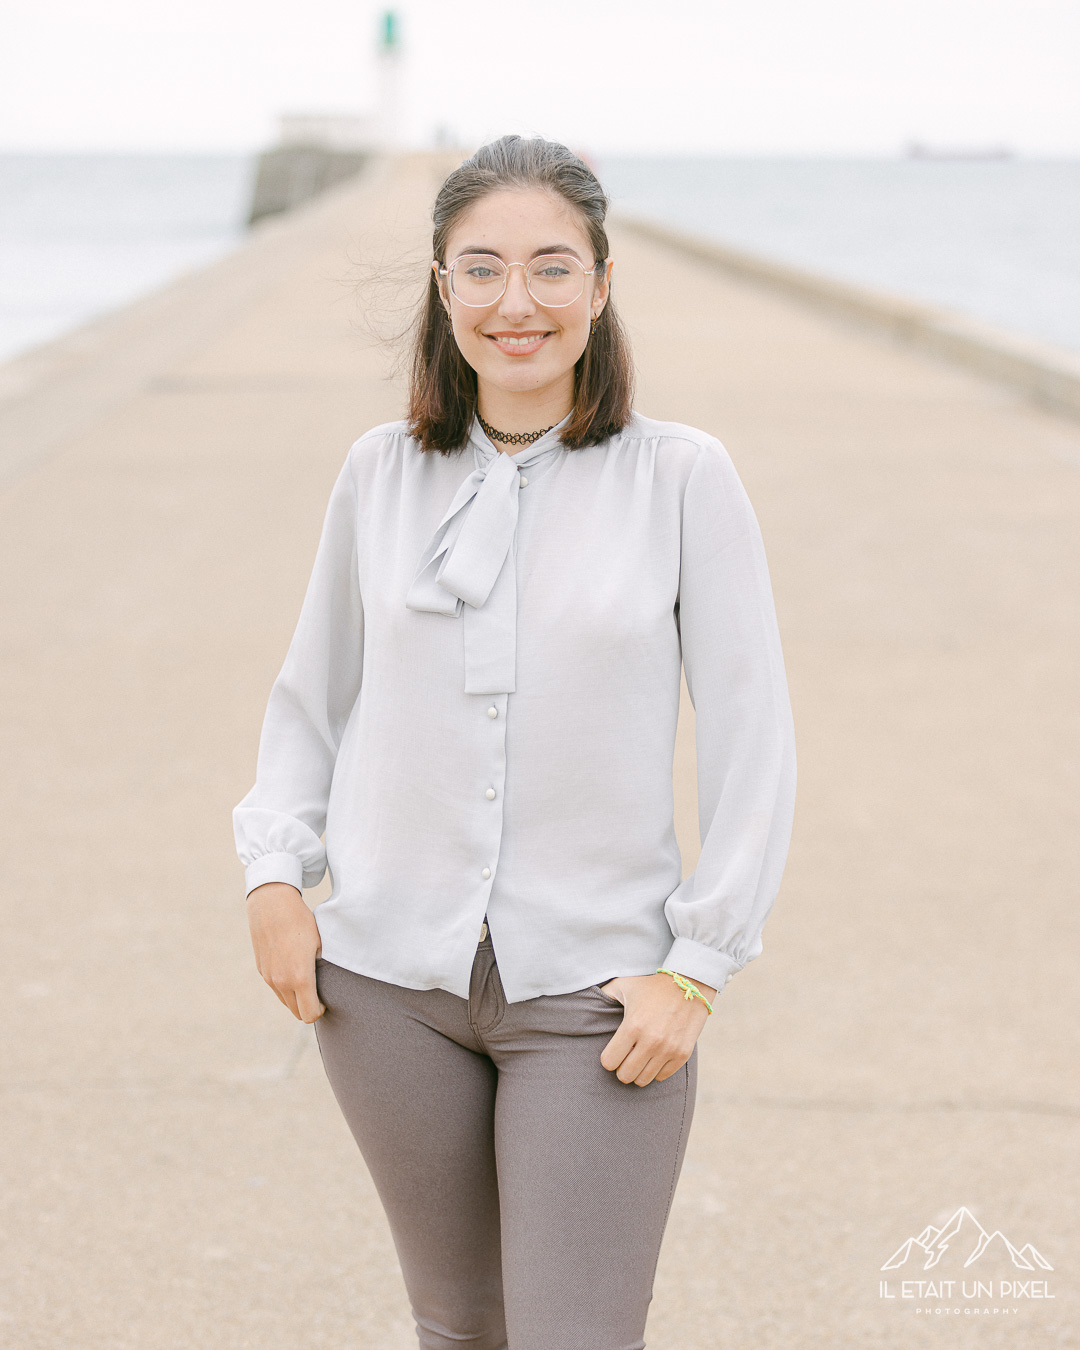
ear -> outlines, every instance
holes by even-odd
[[[610,283],[613,266],[613,259],[609,257],[602,265],[597,267],[594,277],[594,291],[591,309],[591,316],[593,320],[597,319],[607,303],[610,292]]]
[[[440,271],[440,264],[437,259],[431,263],[442,305],[448,317],[452,317],[449,301]]]

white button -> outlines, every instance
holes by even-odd
[[[496,797],[496,792],[494,788],[490,788],[485,791],[485,795],[490,801]]]
[[[496,718],[498,715],[498,710],[496,706],[491,706],[487,711],[487,715],[491,718]]]
[[[523,487],[527,485],[528,481],[527,477],[521,476],[519,480],[519,486]]]
[[[482,878],[486,879],[490,878],[491,873],[489,868],[485,867],[482,871]]]

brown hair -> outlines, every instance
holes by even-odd
[[[444,266],[447,236],[462,214],[485,195],[501,187],[538,188],[557,193],[579,211],[597,264],[607,259],[609,246],[604,224],[608,201],[595,175],[580,158],[558,142],[508,135],[480,148],[445,179],[433,207],[433,256]],[[408,427],[424,449],[449,453],[465,446],[477,406],[477,377],[457,345],[441,299],[437,278],[433,271],[415,323],[411,364]],[[561,433],[561,442],[570,450],[598,444],[627,425],[632,411],[633,367],[628,338],[609,298],[575,367],[575,393],[571,419]]]

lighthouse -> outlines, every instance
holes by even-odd
[[[404,148],[402,79],[402,46],[398,12],[388,9],[380,14],[376,38],[376,73],[373,98],[364,112],[299,112],[280,115],[278,142],[260,154],[249,214],[249,224],[290,209],[361,171],[373,152],[391,152]]]
[[[381,148],[392,150],[401,146],[403,137],[402,60],[400,22],[396,10],[386,10],[380,15],[377,57],[377,103],[376,112],[377,140]]]

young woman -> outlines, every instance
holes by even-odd
[[[694,1106],[697,1039],[725,982],[761,952],[761,931],[779,887],[791,830],[795,784],[794,736],[767,566],[755,515],[723,445],[703,432],[632,411],[630,351],[612,305],[604,194],[590,170],[561,144],[509,136],[483,148],[447,177],[434,206],[434,262],[417,330],[408,419],[374,428],[352,445],[334,487],[296,632],[268,702],[254,787],[233,813],[258,970],[297,1019],[314,1023],[327,1076],[385,1205],[423,1350],[638,1350]],[[673,826],[672,765],[682,663],[695,708],[702,850],[698,869],[684,881]],[[301,895],[330,869],[333,894],[312,913]]]

